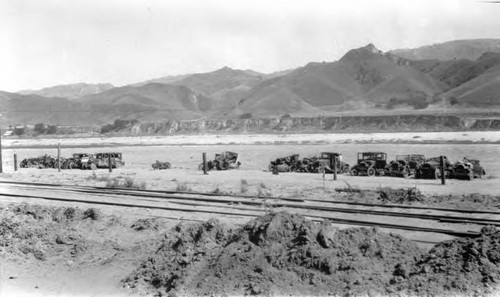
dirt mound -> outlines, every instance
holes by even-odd
[[[335,230],[326,222],[319,225],[300,216],[286,213],[277,213],[261,217],[234,231],[227,230],[216,221],[211,221],[201,224],[179,225],[167,234],[157,253],[151,257],[124,282],[130,286],[152,288],[157,292],[186,295],[227,294],[232,295],[255,294],[299,295],[356,294],[387,294],[391,292],[397,268],[409,270],[422,253],[415,244],[396,235],[379,233],[374,229],[355,229]]]
[[[137,231],[148,230],[153,230],[157,231],[159,228],[159,224],[156,219],[152,218],[147,218],[145,219],[139,219],[134,222],[131,226],[131,228]]]
[[[211,220],[201,223],[180,223],[166,233],[155,255],[150,257],[128,278],[124,280],[125,284],[133,288],[138,287],[147,289],[151,288],[162,289],[158,291],[168,292],[173,290],[182,288],[186,282],[188,282],[192,276],[192,272],[196,271],[195,267],[203,263],[217,254],[219,250],[228,239],[232,232],[216,220]]]
[[[500,231],[492,227],[483,227],[480,238],[465,238],[443,242],[438,244],[424,257],[416,265],[408,280],[409,289],[414,292],[420,295],[441,295],[453,293],[463,295],[476,295],[481,296],[493,292],[495,285],[497,289],[500,282]]]
[[[83,211],[78,208],[68,207],[50,207],[33,204],[24,203],[22,204],[12,204],[6,207],[0,209],[0,251],[11,257],[16,258],[20,257],[24,259],[34,258],[36,260],[44,261],[51,258],[63,257],[69,253],[71,257],[75,257],[84,253],[88,246],[93,245],[93,242],[88,242],[77,233],[74,228],[82,221],[87,219],[92,220],[97,220],[102,217],[101,213],[98,209],[90,208]]]

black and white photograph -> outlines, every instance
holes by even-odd
[[[0,297],[265,296],[397,296],[401,297],[500,296],[500,1],[488,0],[85,0],[0,0]]]

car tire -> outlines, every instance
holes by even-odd
[[[350,171],[350,175],[353,176],[357,176],[359,175],[359,171],[355,168],[352,168]]]
[[[371,177],[375,176],[376,175],[376,171],[375,168],[371,167],[370,166],[367,170],[367,175]]]

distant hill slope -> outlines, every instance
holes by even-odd
[[[378,106],[383,107],[390,102],[394,104],[409,105],[416,107],[426,106],[426,102],[446,88],[444,84],[423,73],[412,66],[410,61],[380,51],[371,45],[350,51],[337,62],[327,63],[311,63],[283,76],[266,80],[254,87],[245,98],[239,101],[235,112],[248,112],[258,115],[280,114],[303,111],[304,108],[314,112],[325,110],[342,110]]]
[[[134,86],[139,86],[152,82],[184,86],[200,94],[214,99],[214,110],[224,111],[229,106],[234,106],[235,102],[240,99],[254,86],[264,79],[267,75],[251,70],[242,70],[232,69],[228,67],[225,67],[211,72],[190,74],[186,75],[168,76],[133,85]]]
[[[171,84],[183,79],[191,75],[192,74],[184,74],[182,75],[176,75],[166,76],[149,80],[142,82],[141,82],[134,84],[129,85],[135,87],[141,86],[152,83],[156,83]]]
[[[19,91],[18,94],[29,95],[37,95],[45,97],[57,97],[70,99],[70,100],[79,98],[88,95],[100,93],[108,90],[114,88],[114,86],[110,84],[93,84],[79,83],[77,84],[59,85],[38,90],[27,90]]]
[[[199,94],[184,86],[171,85],[156,83],[152,83],[138,87],[128,86],[115,88],[105,92],[93,95],[83,97],[77,100],[80,103],[90,107],[97,113],[106,113],[108,118],[122,117],[136,119],[181,119],[198,118],[204,116],[205,112],[211,109],[213,104],[213,99],[203,95]]]
[[[0,100],[1,112],[0,123],[19,125],[40,123],[65,125],[72,124],[87,124],[92,122],[94,118],[87,108],[79,103],[76,103],[65,98],[49,97],[44,97],[37,95],[24,95],[16,93],[0,92]]]
[[[500,53],[486,53],[474,61],[464,59],[460,60],[443,61],[437,60],[424,60],[416,61],[412,64],[421,71],[430,75],[436,79],[445,83],[451,88],[457,87],[464,83],[481,75],[489,69],[500,65]]]
[[[500,52],[500,39],[471,39],[469,40],[460,40],[452,41],[411,49],[399,49],[391,51],[391,53],[404,58],[414,60],[427,60],[431,59],[444,60],[460,60],[462,59],[475,60],[485,53],[488,52]]]
[[[464,105],[470,107],[479,107],[493,109],[498,109],[500,106],[500,65],[495,66],[490,68],[483,73],[451,90],[442,95],[453,105]]]

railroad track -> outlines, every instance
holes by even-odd
[[[384,204],[374,204],[313,199],[302,199],[275,197],[261,197],[238,195],[225,195],[210,193],[190,193],[170,191],[137,190],[82,186],[75,186],[7,181],[0,181],[0,184],[7,185],[8,191],[0,190],[0,197],[39,199],[124,207],[142,208],[195,214],[200,213],[219,215],[245,217],[256,217],[264,214],[270,210],[284,210],[300,214],[317,221],[328,220],[336,224],[342,224],[404,230],[409,231],[437,233],[460,237],[465,236],[478,236],[480,228],[485,225],[500,226],[500,211],[481,211],[440,208],[432,208]]]

